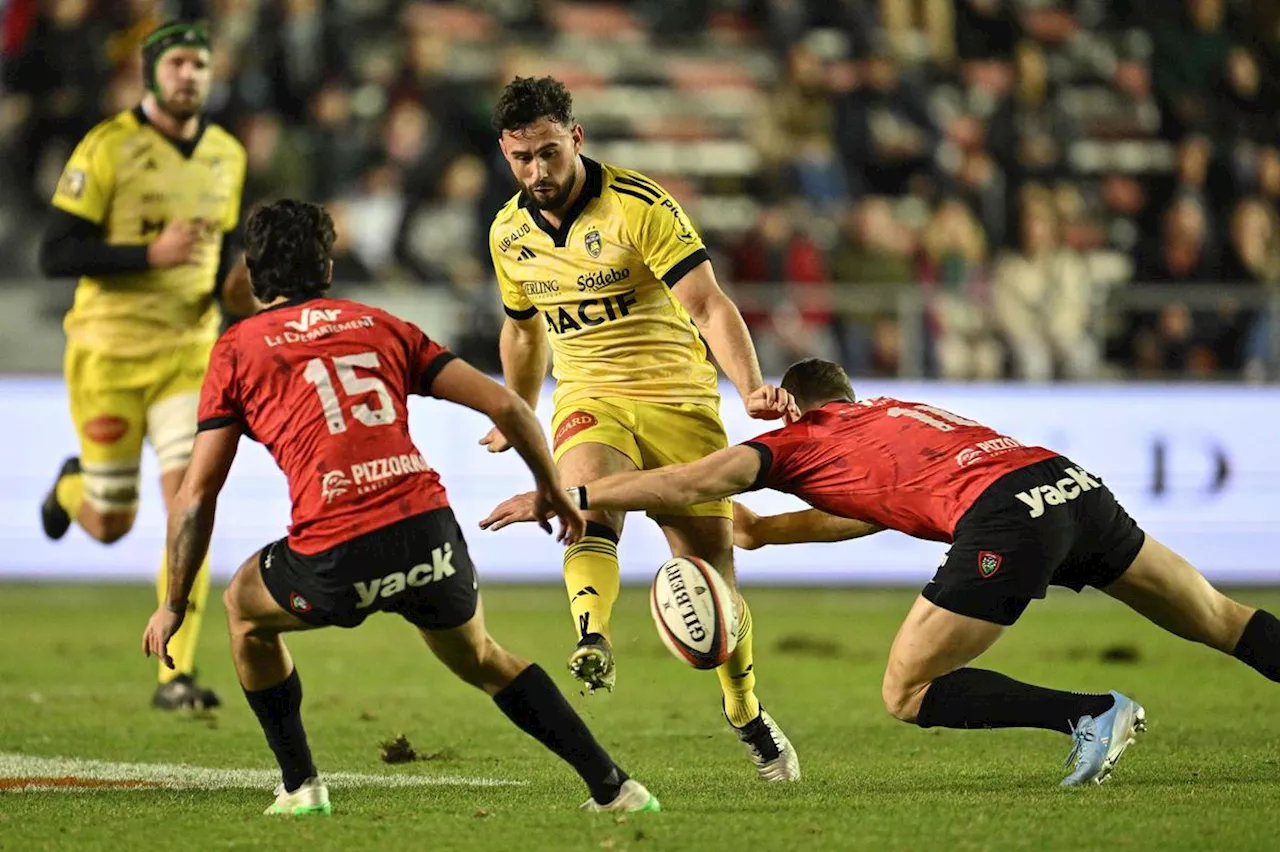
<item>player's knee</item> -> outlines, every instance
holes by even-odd
[[[886,675],[882,683],[882,700],[888,713],[896,719],[903,722],[910,723],[914,722],[919,712],[920,702],[924,687],[914,689],[897,679]]]
[[[131,531],[136,515],[132,512],[100,512],[91,510],[82,514],[81,525],[92,538],[104,544],[113,544],[123,538]]]

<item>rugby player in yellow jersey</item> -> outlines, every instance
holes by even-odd
[[[40,514],[47,537],[60,540],[74,519],[89,536],[109,545],[131,529],[138,503],[140,458],[145,437],[157,454],[166,509],[173,501],[187,466],[197,426],[196,409],[209,354],[221,326],[220,297],[230,313],[251,314],[254,304],[233,235],[239,221],[246,162],[245,149],[227,132],[202,116],[211,83],[210,41],[203,25],[181,21],[164,24],[144,39],[142,47],[146,92],[140,106],[102,121],[81,140],[66,165],[54,194],[52,222],[39,250],[42,270],[51,277],[79,277],[74,304],[67,316],[64,372],[81,452],[66,460]],[[215,706],[219,699],[193,680],[194,655],[209,582],[207,561],[201,568],[184,625],[176,637],[175,669],[161,667],[153,705],[165,709]],[[168,573],[162,565],[156,588],[164,596]]]
[[[516,78],[503,92],[493,116],[503,152],[522,191],[496,215],[490,231],[490,249],[507,317],[501,335],[501,357],[506,385],[535,407],[545,375],[547,339],[554,356],[553,452],[562,476],[577,483],[620,472],[697,460],[726,446],[728,440],[718,414],[718,375],[707,348],[739,391],[751,417],[773,420],[798,409],[788,393],[763,382],[750,335],[736,307],[719,288],[701,239],[673,197],[642,174],[582,157],[583,129],[573,118],[571,95],[560,81],[546,78]],[[563,569],[579,643],[568,661],[570,669],[589,691],[614,688],[616,672],[610,640],[610,612],[619,592],[618,542],[624,514],[587,511],[586,536],[566,550]],[[794,781],[801,774],[795,751],[754,695],[751,613],[739,594],[740,626],[735,654],[718,670],[725,715],[745,745],[762,778]],[[654,515],[675,555],[696,555],[710,562],[733,584],[732,509],[727,499]],[[495,453],[509,447],[496,428],[480,441]]]

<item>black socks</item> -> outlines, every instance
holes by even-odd
[[[1231,654],[1272,681],[1280,682],[1280,620],[1268,612],[1258,609],[1248,623],[1240,639]]]
[[[317,774],[308,745],[300,714],[302,687],[295,668],[283,682],[267,689],[256,691],[244,690],[244,694],[259,720],[269,745],[276,757],[281,769],[285,790],[293,792],[307,779]]]
[[[510,720],[572,766],[585,781],[596,803],[607,804],[616,798],[621,786],[628,778],[596,741],[587,727],[546,673],[535,664],[529,666],[493,697],[495,703]]]
[[[1096,717],[1112,708],[1115,699],[1109,694],[1085,694],[1059,691],[1023,683],[993,671],[971,668],[963,668],[936,679],[925,692],[916,721],[921,728],[940,727],[965,729],[1022,727],[1041,728],[1069,734],[1072,726],[1084,715]]]

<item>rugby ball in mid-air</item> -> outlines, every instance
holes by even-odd
[[[673,655],[698,669],[713,669],[724,663],[736,647],[738,620],[733,591],[717,571],[704,560],[694,557],[675,557],[660,566],[651,586],[651,612],[661,638]]]

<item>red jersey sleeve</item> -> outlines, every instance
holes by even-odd
[[[748,490],[757,490],[774,487],[785,478],[791,453],[796,444],[795,425],[790,424],[781,428],[765,433],[743,443],[757,452],[760,457],[760,468],[756,478]]]
[[[425,396],[431,396],[431,385],[444,366],[457,357],[445,347],[427,337],[417,326],[411,323],[406,323],[409,343],[411,378],[408,389],[410,393]]]
[[[235,351],[230,341],[234,335],[229,333],[222,336],[213,347],[202,387],[198,410],[198,430],[202,431],[237,424],[244,428],[245,424],[242,406],[239,398]]]

